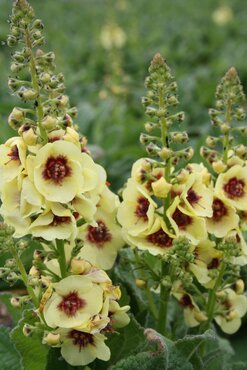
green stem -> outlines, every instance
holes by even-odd
[[[28,292],[28,293],[32,300],[35,306],[38,307],[39,305],[39,301],[35,294],[33,289],[29,284],[28,280],[28,276],[26,272],[25,268],[22,262],[14,245],[11,245],[10,247],[10,251],[15,259],[17,264],[18,269],[20,273],[24,284]]]
[[[150,310],[153,316],[157,321],[158,318],[158,311],[154,301],[152,293],[149,288],[150,287],[146,287],[146,295],[147,297]]]
[[[34,89],[37,93],[36,106],[37,122],[40,133],[42,139],[45,144],[48,142],[47,134],[45,129],[42,125],[42,121],[44,117],[43,109],[40,96],[40,89],[37,78],[37,74],[36,70],[35,61],[32,49],[32,45],[30,35],[28,29],[27,29],[25,34],[26,38],[26,44],[28,48],[29,48],[31,53],[30,60],[30,68],[32,84]]]
[[[231,101],[229,100],[227,104],[226,114],[225,118],[225,122],[229,128],[229,130],[228,132],[224,134],[223,147],[223,161],[225,164],[227,163],[229,147],[229,143],[230,135],[229,136],[231,121],[231,111],[232,107],[231,105]]]
[[[57,249],[59,255],[58,260],[60,268],[62,278],[65,278],[67,275],[67,265],[64,246],[64,241],[59,239],[56,239],[56,243]]]
[[[166,288],[168,287],[163,286],[161,282],[160,293],[160,303],[158,319],[157,326],[157,330],[163,335],[167,335],[166,324],[167,326],[167,320],[168,304],[170,293],[169,289]],[[166,267],[165,263],[162,260],[162,277],[166,275],[167,274]]]
[[[222,262],[221,267],[219,271],[219,274],[217,278],[214,286],[213,289],[211,289],[209,293],[209,297],[207,305],[207,310],[206,308],[208,319],[207,324],[207,328],[209,328],[212,321],[214,317],[214,311],[216,300],[216,293],[222,281],[222,278],[224,274],[225,270],[226,267],[224,262]]]

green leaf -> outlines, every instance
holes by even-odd
[[[23,335],[23,327],[25,323],[32,325],[34,325],[37,320],[36,314],[32,311],[26,311],[23,313],[23,317],[20,321],[17,327],[13,329],[11,333],[11,337],[14,343],[16,348],[22,356],[22,363],[23,369],[28,370],[46,370],[46,359],[48,351],[48,347],[42,344],[42,335],[40,334],[34,333],[31,337],[27,337]]]
[[[20,370],[20,361],[21,359],[19,354],[15,348],[11,340],[8,329],[4,327],[0,327],[0,358],[1,370]]]

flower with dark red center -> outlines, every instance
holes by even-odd
[[[17,145],[13,145],[15,146],[12,146],[10,152],[8,153],[8,157],[10,157],[10,160],[18,160],[19,162],[20,158],[19,155],[19,151]]]
[[[76,196],[88,191],[92,190],[99,186],[100,176],[102,176],[103,182],[105,175],[99,166],[97,166],[89,156],[84,153],[81,153],[80,148],[75,144],[71,142],[63,140],[58,140],[51,143],[48,143],[39,149],[35,157],[31,161],[29,168],[33,170],[35,188],[49,201],[61,203],[66,203],[72,201]]]
[[[224,190],[227,194],[229,198],[239,198],[243,197],[245,193],[244,189],[245,185],[245,183],[243,179],[237,179],[237,177],[234,177],[230,179],[229,180],[224,186]]]
[[[44,305],[43,313],[47,324],[53,328],[58,327],[74,329],[86,324],[93,316],[98,314],[102,308],[103,304],[103,289],[97,284],[93,282],[91,278],[83,275],[71,275],[53,284],[53,293]]]
[[[73,344],[77,346],[79,346],[79,351],[83,350],[81,349],[87,347],[89,344],[94,345],[94,337],[92,334],[78,331],[79,330],[73,330],[68,333],[68,338],[72,339]]]
[[[135,213],[138,218],[142,218],[145,221],[149,220],[148,219],[147,212],[150,204],[147,198],[143,197],[139,197],[137,201],[137,207],[136,205]]]
[[[227,208],[226,207],[222,201],[222,200],[219,199],[218,198],[214,199],[212,207],[213,209],[213,214],[212,219],[217,222],[219,221],[228,214]]]
[[[61,185],[62,182],[64,178],[70,176],[72,171],[71,172],[71,168],[68,165],[68,161],[66,157],[61,155],[60,155],[56,157],[51,156],[47,159],[43,173],[43,178],[46,180],[50,180],[57,184]]]
[[[188,294],[184,294],[181,298],[180,300],[180,304],[184,307],[188,307],[192,309],[194,307],[190,296]]]
[[[102,220],[98,220],[96,221],[98,225],[99,226],[94,227],[92,226],[88,226],[87,238],[88,240],[89,241],[94,244],[98,247],[100,248],[101,247],[105,244],[104,243],[111,241],[112,237],[110,231]]]
[[[146,236],[147,241],[148,241],[156,246],[160,247],[161,248],[170,248],[172,245],[173,240],[167,233],[166,234],[162,228],[154,233],[150,234],[151,235]]]
[[[210,271],[210,269],[215,269],[219,267],[220,262],[218,258],[213,258],[209,264],[208,263],[207,267]]]
[[[190,188],[187,193],[187,197],[186,198],[191,205],[194,205],[192,204],[198,203],[201,198],[201,196],[200,196],[191,188]]]
[[[245,211],[247,208],[247,166],[235,165],[225,172],[219,175],[215,185],[215,190],[217,194],[221,198],[227,198],[234,207],[239,210]]]
[[[220,238],[225,236],[232,230],[238,227],[239,222],[239,218],[234,207],[231,204],[231,202],[222,198],[215,197],[212,205],[213,213],[212,217],[206,219],[207,228],[208,232],[214,234],[215,236]]]
[[[188,215],[182,212],[177,208],[176,209],[172,216],[173,220],[175,221],[178,226],[180,230],[185,230],[189,224],[190,225],[191,225],[193,221],[192,219],[193,218]]]
[[[72,291],[74,292],[71,292],[65,296],[63,296],[63,298],[61,302],[57,306],[60,311],[62,311],[69,317],[75,316],[76,312],[80,309],[84,307],[85,307],[86,303],[84,300],[79,297],[77,292],[76,291]]]

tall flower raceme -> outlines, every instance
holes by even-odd
[[[116,212],[119,205],[118,197],[111,192],[107,184],[105,170],[93,161],[86,147],[86,139],[79,134],[73,120],[76,114],[76,108],[70,106],[68,96],[64,95],[63,75],[55,73],[54,52],[45,52],[39,48],[44,44],[43,27],[41,20],[35,18],[33,10],[26,0],[16,0],[14,4],[10,22],[11,33],[7,40],[10,47],[20,47],[13,54],[11,68],[14,77],[10,77],[9,86],[13,93],[27,104],[27,108],[15,107],[9,117],[9,125],[18,131],[18,136],[13,137],[0,146],[0,179],[1,203],[0,213],[4,221],[1,225],[1,244],[3,252],[10,251],[13,256],[1,270],[1,277],[12,283],[21,279],[27,288],[28,296],[11,298],[13,305],[18,306],[31,299],[35,307],[34,314],[37,322],[31,327],[28,322],[24,327],[24,335],[37,330],[43,330],[43,342],[51,346],[61,347],[61,354],[68,363],[74,366],[86,365],[98,358],[105,361],[110,359],[110,351],[105,342],[107,333],[112,332],[118,327],[125,326],[129,321],[128,312],[129,306],[120,307],[118,303],[121,293],[102,269],[112,268],[118,252],[124,243],[120,233],[120,228],[116,222]],[[30,240],[35,238],[41,248],[35,251],[31,270],[27,274],[21,260],[21,255]]]
[[[174,107],[178,105],[177,92],[177,85],[171,75],[171,71],[160,54],[156,54],[149,68],[149,75],[146,80],[147,95],[142,100],[150,120],[145,125],[146,133],[141,133],[140,142],[145,145],[149,157],[139,159],[133,165],[131,175],[122,192],[122,202],[118,210],[118,220],[122,227],[122,234],[127,243],[135,250],[136,264],[145,268],[152,278],[142,283],[136,282],[139,287],[146,285],[149,303],[157,323],[157,330],[164,334],[170,335],[170,323],[167,319],[168,301],[172,295],[183,309],[185,323],[190,327],[198,326],[200,331],[208,328],[214,319],[224,332],[231,334],[238,330],[241,324],[241,319],[247,310],[247,300],[244,294],[244,284],[240,277],[240,267],[247,264],[247,248],[243,233],[246,229],[247,195],[247,187],[246,146],[234,142],[233,134],[247,135],[246,126],[240,128],[233,122],[245,119],[244,109],[239,105],[244,99],[243,90],[234,67],[230,69],[217,88],[216,99],[216,109],[209,110],[213,126],[220,128],[221,134],[216,137],[211,136],[207,138],[208,147],[201,148],[201,153],[211,166],[211,170],[203,164],[190,163],[193,153],[192,147],[178,148],[189,140],[187,133],[179,129],[179,124],[184,118],[184,112],[175,112]],[[150,263],[151,255],[156,256],[156,263]],[[159,308],[156,307],[157,293],[159,293]]]

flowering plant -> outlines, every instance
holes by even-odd
[[[216,107],[209,112],[216,135],[207,138],[205,147],[201,147],[202,163],[193,163],[193,147],[183,147],[189,140],[187,132],[179,129],[185,115],[175,109],[178,104],[177,85],[165,60],[157,53],[152,60],[146,82],[147,93],[142,101],[149,119],[139,140],[145,145],[148,157],[138,159],[133,165],[130,178],[119,193],[121,200],[109,189],[105,170],[92,159],[85,137],[81,136],[75,123],[76,107],[71,107],[65,91],[63,74],[55,72],[55,54],[40,49],[44,42],[42,21],[35,18],[33,9],[26,0],[15,0],[10,21],[9,46],[17,48],[12,56],[10,89],[23,103],[21,107],[14,107],[7,123],[19,133],[0,146],[0,179],[1,205],[0,243],[2,255],[9,254],[0,270],[1,278],[11,285],[21,280],[24,287],[23,293],[11,296],[11,305],[23,312],[19,322],[8,337],[8,329],[3,329],[3,335],[10,348],[5,364],[11,363],[13,369],[39,370],[62,369],[135,369],[139,366],[144,369],[236,369],[238,365],[228,363],[230,351],[219,364],[217,356],[227,349],[225,342],[214,329],[214,321],[224,334],[232,334],[237,331],[247,310],[247,301],[241,270],[247,263],[247,247],[245,239],[247,206],[247,149],[238,139],[247,134],[247,127],[236,124],[245,119],[243,90],[236,70],[232,67],[219,83],[216,93]],[[23,260],[32,251],[33,257],[28,273]],[[101,40],[107,47],[107,28]],[[127,315],[130,308],[135,317]],[[131,247],[123,249],[124,243]],[[41,359],[38,365],[36,355]]]

